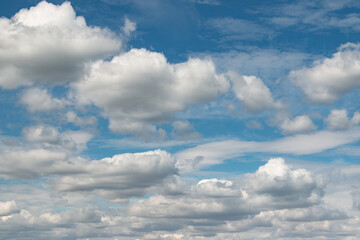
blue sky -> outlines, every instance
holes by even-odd
[[[354,0],[279,1],[191,0],[91,0],[57,1],[16,0],[4,1],[0,4],[0,158],[0,239],[297,239],[359,239],[360,184],[359,146],[360,136],[360,42],[360,4]]]

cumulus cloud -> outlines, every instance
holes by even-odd
[[[360,86],[360,44],[347,43],[339,47],[339,51],[330,58],[325,58],[321,60],[314,62],[313,67],[305,68],[299,70],[291,71],[289,75],[290,79],[305,92],[306,95],[313,101],[319,103],[329,103],[333,102],[352,90]]]
[[[111,55],[119,50],[121,46],[121,42],[113,33],[108,30],[97,27],[88,27],[84,18],[76,14],[69,1],[59,5],[54,5],[43,0],[36,6],[29,9],[22,9],[10,19],[6,18],[0,18],[0,25],[1,30],[0,39],[1,44],[0,49],[0,87],[7,89],[13,89],[23,85],[31,85],[34,83],[41,83],[58,84],[77,80],[83,74],[85,63]]]
[[[46,89],[35,88],[31,88],[26,90],[22,93],[20,100],[21,103],[25,105],[28,111],[33,112],[46,112],[60,109],[65,107],[65,106],[70,103],[66,100],[62,98],[63,99],[54,98],[50,95]]]
[[[84,173],[69,176],[65,176],[59,179],[55,183],[55,189],[62,192],[94,192],[98,195],[111,199],[113,201],[124,201],[131,197],[135,196],[139,197],[151,193],[150,189],[154,190],[154,186],[163,184],[166,179],[177,174],[177,170],[175,167],[175,160],[171,155],[164,151],[157,150],[141,153],[116,155],[111,158],[105,158],[97,161],[93,161],[86,163],[83,161],[79,167]]]
[[[169,120],[175,112],[183,111],[187,109],[190,105],[202,103],[215,99],[218,95],[227,91],[229,85],[224,76],[216,74],[214,65],[211,60],[190,59],[186,62],[177,64],[169,64],[163,54],[148,51],[144,49],[133,49],[128,52],[115,57],[110,61],[100,61],[92,65],[90,73],[82,81],[72,84],[79,104],[93,104],[104,110],[104,114],[109,118],[109,127],[112,131],[121,133],[142,134],[149,132],[157,132],[156,128],[151,124],[164,122]]]
[[[347,110],[345,109],[334,109],[325,120],[329,129],[334,130],[345,130],[350,128],[351,127],[360,123],[360,114],[359,112],[355,112],[352,119],[349,119]]]
[[[261,79],[254,76],[244,76],[232,71],[227,74],[232,82],[233,84],[232,90],[233,90],[238,100],[245,106],[246,110],[253,114],[258,113],[267,109],[269,109],[281,107],[281,103],[275,102],[269,89],[262,81]]]
[[[65,131],[60,133],[57,128],[51,126],[45,125],[38,125],[36,126],[27,127],[23,129],[23,134],[25,138],[28,142],[33,144],[33,146],[50,148],[65,151],[73,152],[77,152],[86,149],[86,145],[88,141],[92,138],[92,134],[82,131]]]
[[[302,116],[297,116],[293,119],[286,118],[281,120],[280,119],[279,127],[283,132],[284,134],[288,134],[301,133],[313,131],[316,127],[310,118],[306,115],[300,115]]]
[[[293,170],[286,165],[283,159],[282,158],[272,159],[255,173],[245,175],[242,179],[238,180],[205,179],[200,181],[194,186],[191,187],[191,191],[186,195],[173,197],[157,195],[146,199],[141,200],[130,206],[129,211],[136,216],[148,218],[155,216],[159,218],[202,219],[209,223],[212,220],[229,220],[244,219],[250,216],[254,216],[262,211],[292,208],[302,208],[311,206],[319,203],[321,199],[324,186],[311,173],[304,169],[297,169]]]
[[[0,177],[6,179],[36,179],[46,177],[53,177],[52,184],[54,190],[62,193],[75,192],[82,193],[87,192],[110,199],[111,201],[118,202],[126,201],[132,197],[141,197],[153,192],[160,191],[163,187],[168,192],[176,192],[173,188],[171,191],[171,185],[176,183],[176,178],[178,171],[175,165],[175,159],[169,153],[159,150],[130,154],[121,154],[99,160],[90,160],[71,155],[67,152],[58,149],[46,148],[45,147],[28,150],[22,149],[11,149],[0,152]],[[41,137],[39,141],[48,141],[49,139]]]

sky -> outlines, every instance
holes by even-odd
[[[259,0],[75,0],[13,0],[0,3],[0,239],[210,239],[360,239],[360,51],[360,3],[355,0],[269,1]]]

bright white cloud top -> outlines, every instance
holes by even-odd
[[[74,10],[69,2],[65,2],[61,5],[57,6],[43,1],[36,6],[29,9],[24,9],[20,11],[10,19],[2,18],[0,22],[1,31],[0,40],[2,43],[0,47],[0,71],[1,75],[0,82],[0,86],[6,89],[12,89],[24,85],[31,85],[35,83],[62,84],[61,83],[76,81],[84,71],[84,66],[88,61],[100,59],[108,56],[120,50],[121,44],[121,40],[117,38],[115,34],[105,29],[97,27],[88,27],[83,17],[77,17]]]
[[[360,38],[358,11],[360,7],[356,0],[338,1],[259,1],[181,0],[129,1],[125,0],[61,1],[18,0],[0,4],[0,239],[210,239],[360,239],[360,125],[360,76],[359,43],[354,41]]]

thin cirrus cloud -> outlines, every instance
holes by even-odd
[[[218,31],[222,35],[223,35],[225,40],[255,40],[259,41],[265,38],[269,38],[275,35],[273,31],[258,24],[254,22],[246,20],[227,17],[228,18],[216,18],[207,20],[205,24],[208,28]]]
[[[65,1],[62,5],[54,5],[43,0],[36,6],[29,9],[22,9],[10,19],[6,18],[0,18],[0,26],[2,30],[0,36],[0,42],[2,43],[0,47],[0,86],[5,89],[14,89],[20,86],[29,85],[36,83],[60,84],[77,80],[83,74],[85,65],[88,61],[100,59],[113,54],[119,51],[121,46],[121,42],[117,36],[108,30],[97,27],[88,27],[83,17],[77,16],[70,3]]]
[[[317,153],[346,144],[355,142],[360,139],[360,128],[354,128],[350,130],[338,132],[328,131],[320,131],[313,133],[305,134],[301,134],[286,137],[276,140],[265,142],[230,140],[203,144],[198,146],[181,151],[175,154],[178,160],[177,165],[181,172],[186,172],[212,165],[220,164],[227,159],[229,159],[241,156],[246,153],[254,153],[258,152],[267,153],[292,154],[297,155],[304,155]]]

